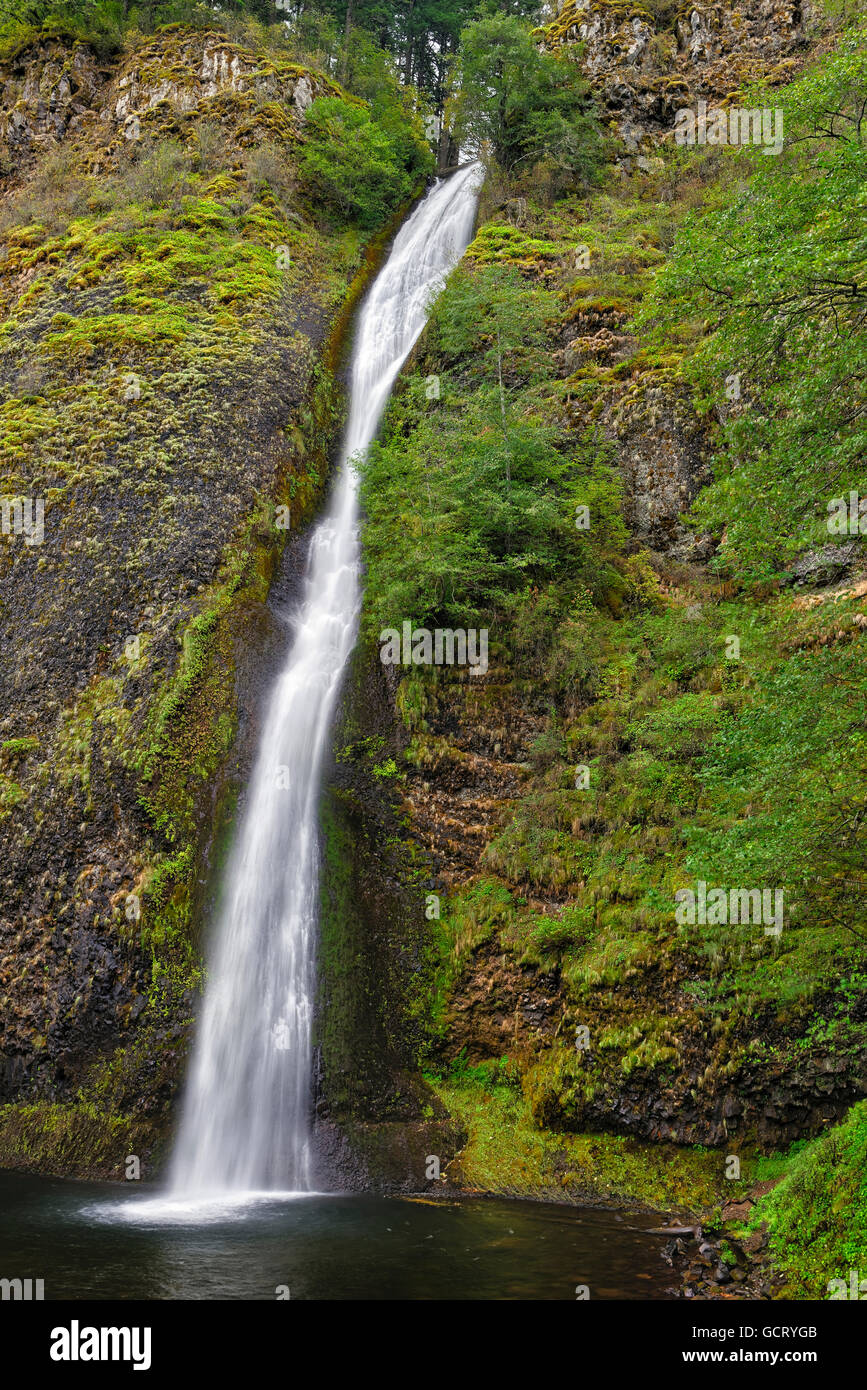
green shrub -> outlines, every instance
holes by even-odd
[[[377,228],[412,190],[412,179],[401,161],[391,138],[374,123],[365,108],[335,97],[319,97],[307,112],[305,143],[300,158],[301,172],[308,189],[314,198],[339,216],[364,228]]]
[[[832,1279],[843,1280],[848,1287],[851,1269],[859,1270],[859,1279],[867,1277],[867,1102],[863,1101],[852,1108],[845,1121],[796,1154],[784,1179],[757,1206],[749,1224],[754,1227],[767,1221],[775,1264],[789,1280],[788,1295],[825,1300],[835,1292],[827,1287]]]
[[[867,248],[862,213],[867,183],[867,153],[862,130],[863,89],[867,80],[867,25],[862,17],[821,64],[787,88],[747,94],[745,106],[781,108],[785,143],[777,158],[752,145],[720,153],[723,182],[706,206],[688,218],[639,318],[666,344],[683,320],[705,320],[711,330],[683,368],[700,388],[705,408],[717,407],[724,419],[714,463],[715,483],[700,493],[692,510],[696,525],[722,538],[718,562],[740,577],[763,580],[781,574],[799,551],[839,539],[828,527],[833,501],[863,487],[867,430],[863,405],[867,372]],[[731,409],[726,398],[733,377],[739,377],[740,400]]]

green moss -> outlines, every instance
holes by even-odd
[[[326,800],[321,811],[324,852],[324,881],[327,885],[320,908],[318,947],[318,974],[326,1006],[317,1013],[317,1045],[321,1047],[325,1067],[329,1077],[331,1102],[338,1112],[355,1110],[352,1080],[363,1064],[364,1040],[358,1022],[359,1002],[357,972],[364,965],[363,937],[353,902],[352,839]]]
[[[72,1104],[41,1103],[0,1106],[0,1165],[7,1168],[20,1168],[67,1177],[72,1176],[124,1179],[126,1157],[153,1152],[156,1141],[155,1125],[149,1121],[101,1111],[92,1103],[80,1100]]]
[[[15,806],[25,799],[26,794],[24,788],[4,774],[0,774],[0,819],[4,819]]]
[[[470,1187],[508,1196],[647,1207],[666,1212],[699,1213],[732,1192],[722,1176],[723,1166],[720,1155],[708,1150],[661,1144],[644,1144],[624,1136],[591,1134],[567,1135],[544,1132],[534,1126],[529,1107],[519,1091],[513,1087],[481,1081],[459,1082],[428,1079],[452,1116],[466,1128],[469,1140],[449,1170],[449,1178]]]
[[[321,802],[323,864],[318,945],[319,1006],[316,1017],[317,1045],[321,1048],[323,1087],[332,1118],[343,1124],[422,1119],[421,1098],[427,1092],[418,1075],[419,1062],[429,1046],[436,995],[432,985],[438,950],[440,922],[425,915],[431,868],[406,832],[390,767],[397,760],[383,756],[385,742],[368,695],[370,649],[362,643],[353,658],[337,723],[338,770]]]
[[[528,269],[538,268],[561,257],[569,248],[565,244],[559,245],[549,240],[531,237],[511,224],[487,223],[480,229],[466,254],[469,259],[483,265],[499,263],[511,264]]]
[[[580,5],[578,0],[565,0],[555,19],[533,31],[548,49],[556,49],[574,40],[569,31],[587,22],[591,15],[600,15],[612,25],[622,27],[637,19],[654,28],[653,17],[648,9],[629,0],[593,0],[592,6]],[[622,40],[623,55],[635,36],[629,30]]]
[[[9,763],[22,757],[35,750],[39,745],[40,741],[38,737],[32,736],[25,736],[6,740],[0,744],[0,762]]]
[[[849,1297],[850,1271],[858,1271],[857,1279],[867,1278],[867,1101],[862,1101],[851,1109],[845,1121],[805,1146],[800,1144],[776,1169],[783,1168],[782,1181],[756,1204],[749,1223],[750,1230],[766,1222],[774,1265],[786,1281],[782,1297],[824,1299],[836,1293],[829,1281],[842,1279]]]

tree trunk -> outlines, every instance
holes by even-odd
[[[438,150],[438,170],[442,173],[457,166],[459,158],[459,148],[452,135],[448,130],[441,128]]]
[[[411,0],[407,14],[407,39],[405,51],[403,80],[405,85],[409,85],[411,81],[412,69],[412,62],[414,42],[410,27],[414,6],[415,0]]]
[[[347,72],[349,57],[349,40],[352,26],[353,10],[353,0],[347,0],[344,35],[343,51],[340,70],[340,78],[341,82],[345,81]]]

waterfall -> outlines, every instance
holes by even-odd
[[[248,796],[227,867],[219,916],[216,922],[205,994],[170,1175],[171,1195],[183,1198],[272,1190],[303,1192],[312,1190],[310,1115],[311,1038],[319,877],[318,812],[322,768],[342,676],[356,639],[360,600],[360,548],[358,530],[358,475],[353,461],[373,440],[395,378],[425,324],[429,302],[462,254],[471,235],[481,170],[473,164],[435,186],[407,219],[360,310],[350,372],[348,424],[328,510],[312,531],[302,595],[292,618],[292,639],[285,665],[269,698]]]

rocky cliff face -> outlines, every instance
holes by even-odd
[[[335,730],[335,758],[328,774],[323,806],[323,866],[319,940],[319,996],[315,1027],[315,1134],[321,1171],[339,1188],[396,1188],[417,1191],[427,1183],[428,1155],[441,1155],[443,1168],[462,1142],[462,1131],[421,1076],[436,959],[424,905],[431,883],[429,863],[408,835],[407,817],[390,777],[383,775],[407,741],[392,719],[395,687],[366,643],[360,643],[350,667]]]
[[[556,18],[538,32],[547,47],[572,54],[592,84],[609,129],[617,142],[617,165],[622,175],[659,180],[662,162],[655,155],[660,144],[673,141],[676,112],[702,101],[729,109],[751,82],[772,86],[793,79],[812,47],[804,30],[815,17],[810,7],[795,0],[754,0],[750,3],[705,5],[629,5],[620,0],[562,0]],[[602,418],[618,451],[625,485],[624,512],[633,533],[652,548],[684,559],[707,560],[711,549],[708,539],[687,534],[678,519],[708,480],[708,430],[697,418],[686,389],[671,379],[671,361],[662,370],[633,372],[627,387],[611,386]],[[580,335],[565,338],[564,366],[573,374],[612,367],[631,356],[634,345],[621,337],[628,314],[622,302],[580,304],[573,324]],[[603,247],[584,247],[590,271],[597,269]]]
[[[561,0],[556,18],[539,33],[549,48],[576,46],[577,61],[596,88],[612,130],[624,142],[627,169],[631,158],[646,160],[657,140],[669,138],[677,110],[701,100],[726,104],[752,82],[777,83],[792,80],[810,48],[804,27],[815,17],[808,0],[746,0],[740,4],[682,5],[674,3],[628,4],[621,0]]]
[[[285,582],[292,582],[295,530],[309,514],[327,471],[327,448],[338,417],[337,389],[321,354],[360,262],[360,246],[319,229],[295,195],[294,161],[305,109],[328,80],[214,35],[174,30],[109,63],[58,38],[22,50],[0,70],[1,201],[0,488],[5,528],[0,547],[0,1102],[0,1162],[45,1163],[59,1171],[119,1172],[125,1150],[147,1157],[166,1134],[200,973],[196,935],[210,876],[255,737],[259,694],[283,631],[264,606],[283,546]]]
[[[544,965],[491,902],[455,954],[461,963],[451,972],[438,1055],[445,1064],[490,1065],[508,1057],[520,1068],[529,1109],[539,1130],[629,1134],[649,1141],[718,1146],[751,1142],[772,1150],[822,1130],[865,1094],[866,1057],[862,1047],[840,1055],[804,1047],[796,1064],[777,1055],[787,1036],[770,1013],[722,1029],[695,1003],[696,962],[672,944],[645,952],[623,974],[614,967],[579,999],[554,958]],[[502,669],[479,681],[440,679],[426,709],[425,760],[409,775],[404,802],[417,840],[431,858],[432,884],[445,900],[491,878],[492,867],[535,919],[556,923],[575,900],[585,900],[581,883],[552,884],[530,859],[517,871],[504,862],[495,842],[503,827],[518,821],[532,840],[536,802],[539,829],[548,824],[539,774],[532,774],[539,735],[552,729],[541,708],[533,710]],[[572,832],[607,856],[603,823],[575,825]],[[630,911],[613,905],[629,898],[628,890],[615,884],[596,903],[596,913]],[[624,1068],[624,1053],[637,1046],[661,1060]],[[579,1026],[595,1041],[586,1054],[574,1051]],[[816,996],[818,1017],[833,1016],[834,999]],[[861,998],[851,1014],[854,1024],[867,1018],[867,1001]]]
[[[653,550],[688,560],[706,559],[712,551],[712,542],[686,529],[680,520],[709,478],[710,435],[707,422],[699,419],[689,389],[676,379],[672,367],[676,353],[666,362],[648,363],[637,358],[638,340],[623,333],[630,312],[627,303],[607,300],[597,277],[588,274],[584,286],[589,294],[578,301],[560,335],[564,345],[558,359],[571,386],[564,411],[572,428],[578,430],[598,421],[616,452],[623,484],[623,513],[632,533]],[[603,248],[587,248],[590,272]],[[641,269],[652,269],[652,260]]]
[[[288,63],[257,55],[218,34],[192,33],[169,27],[155,41],[141,46],[124,61],[101,62],[89,46],[60,37],[24,46],[0,68],[0,133],[6,172],[68,137],[89,136],[94,143],[92,169],[98,171],[116,139],[140,140],[142,119],[165,103],[166,112],[208,114],[204,107],[223,95],[248,96],[258,105],[275,102],[284,125],[301,118],[316,96],[338,91],[328,79]],[[240,133],[239,145],[253,143],[258,134],[254,127]]]

